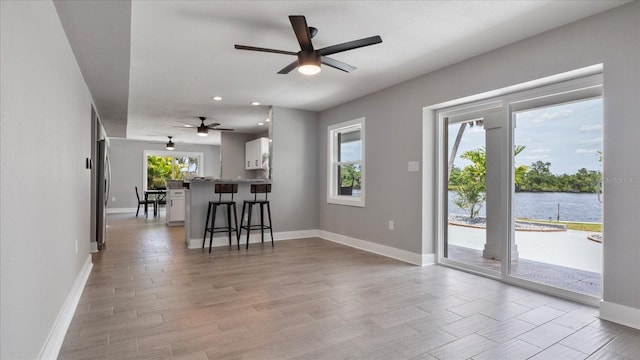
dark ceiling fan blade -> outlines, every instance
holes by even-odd
[[[313,46],[311,40],[311,35],[305,17],[300,15],[290,15],[289,18],[298,41],[302,50],[305,51],[314,51]]]
[[[321,63],[334,68],[348,73],[357,69],[357,68],[353,66],[337,60],[325,56],[321,56]]]
[[[264,48],[251,46],[239,45],[235,44],[235,49],[245,50],[256,51],[271,53],[285,54],[288,55],[297,55],[297,53],[295,52],[280,50]]]
[[[323,48],[317,51],[322,55],[329,55],[350,50],[377,44],[382,42],[381,36],[373,36],[371,37],[365,38],[335,45]]]
[[[224,131],[234,131],[234,129],[228,128],[214,128],[211,130]]]
[[[222,124],[215,122],[214,123],[208,124],[205,125],[205,126],[210,128],[211,129],[212,129]]]
[[[298,65],[298,60],[296,60],[285,67],[278,72],[278,74],[287,74],[297,67]]]

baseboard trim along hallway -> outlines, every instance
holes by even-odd
[[[57,359],[60,351],[66,334],[74,315],[93,266],[91,254],[88,254],[87,258],[80,272],[77,277],[71,290],[58,316],[51,329],[48,337],[43,346],[38,359]]]

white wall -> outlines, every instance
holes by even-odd
[[[0,125],[0,314],[0,359],[34,359],[39,356],[76,280],[89,256],[90,216],[90,170],[85,169],[85,158],[91,157],[91,98],[64,33],[53,4],[48,1],[21,2],[15,1],[0,1],[0,92],[1,96]]]
[[[423,108],[447,101],[502,88],[600,63],[604,63],[604,132],[605,176],[611,178],[640,179],[640,149],[637,145],[640,129],[640,3],[635,2],[510,45],[339,106],[321,113],[319,125],[320,184],[318,188],[323,198],[326,193],[326,134],[328,125],[366,116],[366,157],[367,207],[357,208],[329,204],[320,200],[320,229],[412,252],[426,254],[435,252],[435,216],[431,208],[424,214],[421,210],[421,173],[407,172],[407,161],[421,160],[421,172],[434,181],[436,135],[434,123],[426,124],[426,157],[422,154]],[[640,311],[640,251],[638,209],[640,202],[640,184],[636,183],[608,184],[605,189],[606,199],[604,207],[604,300]],[[432,180],[425,195],[427,205],[435,202],[435,188]],[[421,231],[424,220],[428,241],[422,244]],[[387,220],[395,220],[395,231],[387,231]]]
[[[111,164],[112,177],[110,197],[107,207],[111,208],[126,209],[137,208],[137,201],[134,187],[138,186],[140,196],[143,196],[143,182],[144,150],[153,150],[166,151],[166,143],[151,142],[114,138],[110,138],[108,152]],[[203,153],[203,176],[210,176],[216,178],[220,177],[220,145],[200,145],[176,143],[174,152],[196,152]],[[111,201],[114,196],[116,201]]]

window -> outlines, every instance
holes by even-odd
[[[203,172],[202,166],[203,162],[203,153],[179,153],[159,151],[144,151],[144,189],[162,188],[167,186],[167,180],[183,180],[191,176],[202,176]]]
[[[365,206],[365,118],[358,119],[334,125],[328,128],[328,147],[329,151],[328,158],[328,175],[327,202],[329,203],[363,207]]]

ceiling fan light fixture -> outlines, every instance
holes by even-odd
[[[202,125],[197,128],[197,133],[199,136],[203,136],[203,137],[208,135],[208,128],[206,126]]]
[[[313,75],[318,74],[321,70],[320,63],[321,65],[320,57],[319,53],[315,52],[307,52],[301,51],[298,55],[298,71],[305,75]]]
[[[169,140],[168,144],[167,142],[166,145],[166,149],[169,150],[173,150],[175,149],[175,145],[172,141],[172,136],[168,136]]]

